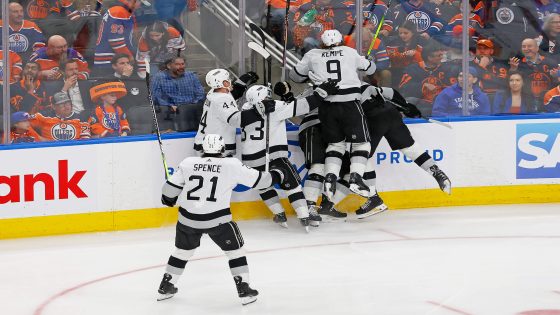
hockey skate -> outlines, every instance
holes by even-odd
[[[323,199],[319,208],[318,213],[323,219],[326,222],[331,222],[346,221],[347,215],[346,213],[340,212],[339,211],[335,209],[334,205],[331,201],[324,199]]]
[[[257,299],[258,291],[251,288],[248,283],[244,282],[242,282],[242,277],[238,276],[234,276],[234,280],[237,288],[238,295],[241,299],[242,303],[242,305],[246,305],[255,302]]]
[[[363,181],[362,177],[357,173],[353,172],[354,173],[350,173],[349,183],[350,185],[349,187],[351,191],[363,197],[368,197],[369,195],[369,188]]]
[[[159,287],[158,291],[159,295],[156,301],[160,301],[165,300],[171,298],[178,292],[178,288],[175,287],[170,281],[172,277],[169,273],[165,273]]]
[[[376,194],[373,196],[368,198],[365,203],[360,206],[356,213],[358,219],[363,219],[388,210],[388,208],[378,194]]]
[[[328,200],[332,200],[336,191],[336,187],[337,177],[334,173],[329,173],[325,175],[324,188],[325,195],[327,196]]]
[[[436,180],[437,181],[439,186],[442,191],[450,195],[451,193],[451,183],[449,179],[445,173],[441,170],[439,168],[437,165],[432,165],[429,169],[432,174],[432,175]]]
[[[284,228],[288,228],[287,219],[285,212],[280,212],[282,213],[275,214],[272,221],[278,224],[282,227]]]
[[[317,227],[321,224],[320,223],[322,220],[321,216],[317,213],[317,209],[318,207],[314,205],[313,205],[309,207],[309,222],[310,226]]]

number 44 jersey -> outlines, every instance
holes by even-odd
[[[163,194],[170,197],[178,195],[179,215],[179,222],[184,225],[200,229],[210,228],[232,221],[232,216],[230,210],[230,201],[233,189],[238,183],[253,188],[265,188],[271,186],[272,180],[269,173],[263,173],[243,165],[237,158],[193,157],[188,157],[180,163],[178,168],[165,184],[163,190]]]

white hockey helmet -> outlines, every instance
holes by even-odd
[[[270,97],[271,93],[270,89],[265,86],[261,85],[252,85],[246,92],[246,99],[249,104],[254,106],[259,104],[268,97]]]
[[[342,35],[338,30],[334,29],[332,30],[326,30],[322,33],[321,37],[322,43],[323,41],[324,46],[329,47],[335,46],[341,43],[343,39]]]
[[[206,82],[209,87],[213,89],[222,88],[224,87],[224,81],[227,81],[231,83],[230,75],[228,71],[224,69],[216,69],[209,71],[206,76]]]
[[[208,134],[204,137],[202,146],[203,148],[203,152],[209,154],[216,154],[225,152],[225,145],[224,140],[222,136],[217,134]]]

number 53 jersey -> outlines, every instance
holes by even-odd
[[[271,180],[269,175],[243,165],[237,158],[187,157],[180,164],[177,170],[168,180],[163,191],[164,195],[176,195],[180,191],[177,203],[179,207],[179,222],[184,225],[200,229],[211,228],[232,221],[232,216],[230,210],[230,202],[232,191],[237,184],[242,184],[249,187],[263,186],[263,181],[268,181],[268,187]]]

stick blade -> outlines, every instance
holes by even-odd
[[[252,42],[252,41],[248,43],[248,47],[263,57],[263,58],[268,59],[271,57],[270,53],[260,45],[255,42]]]

